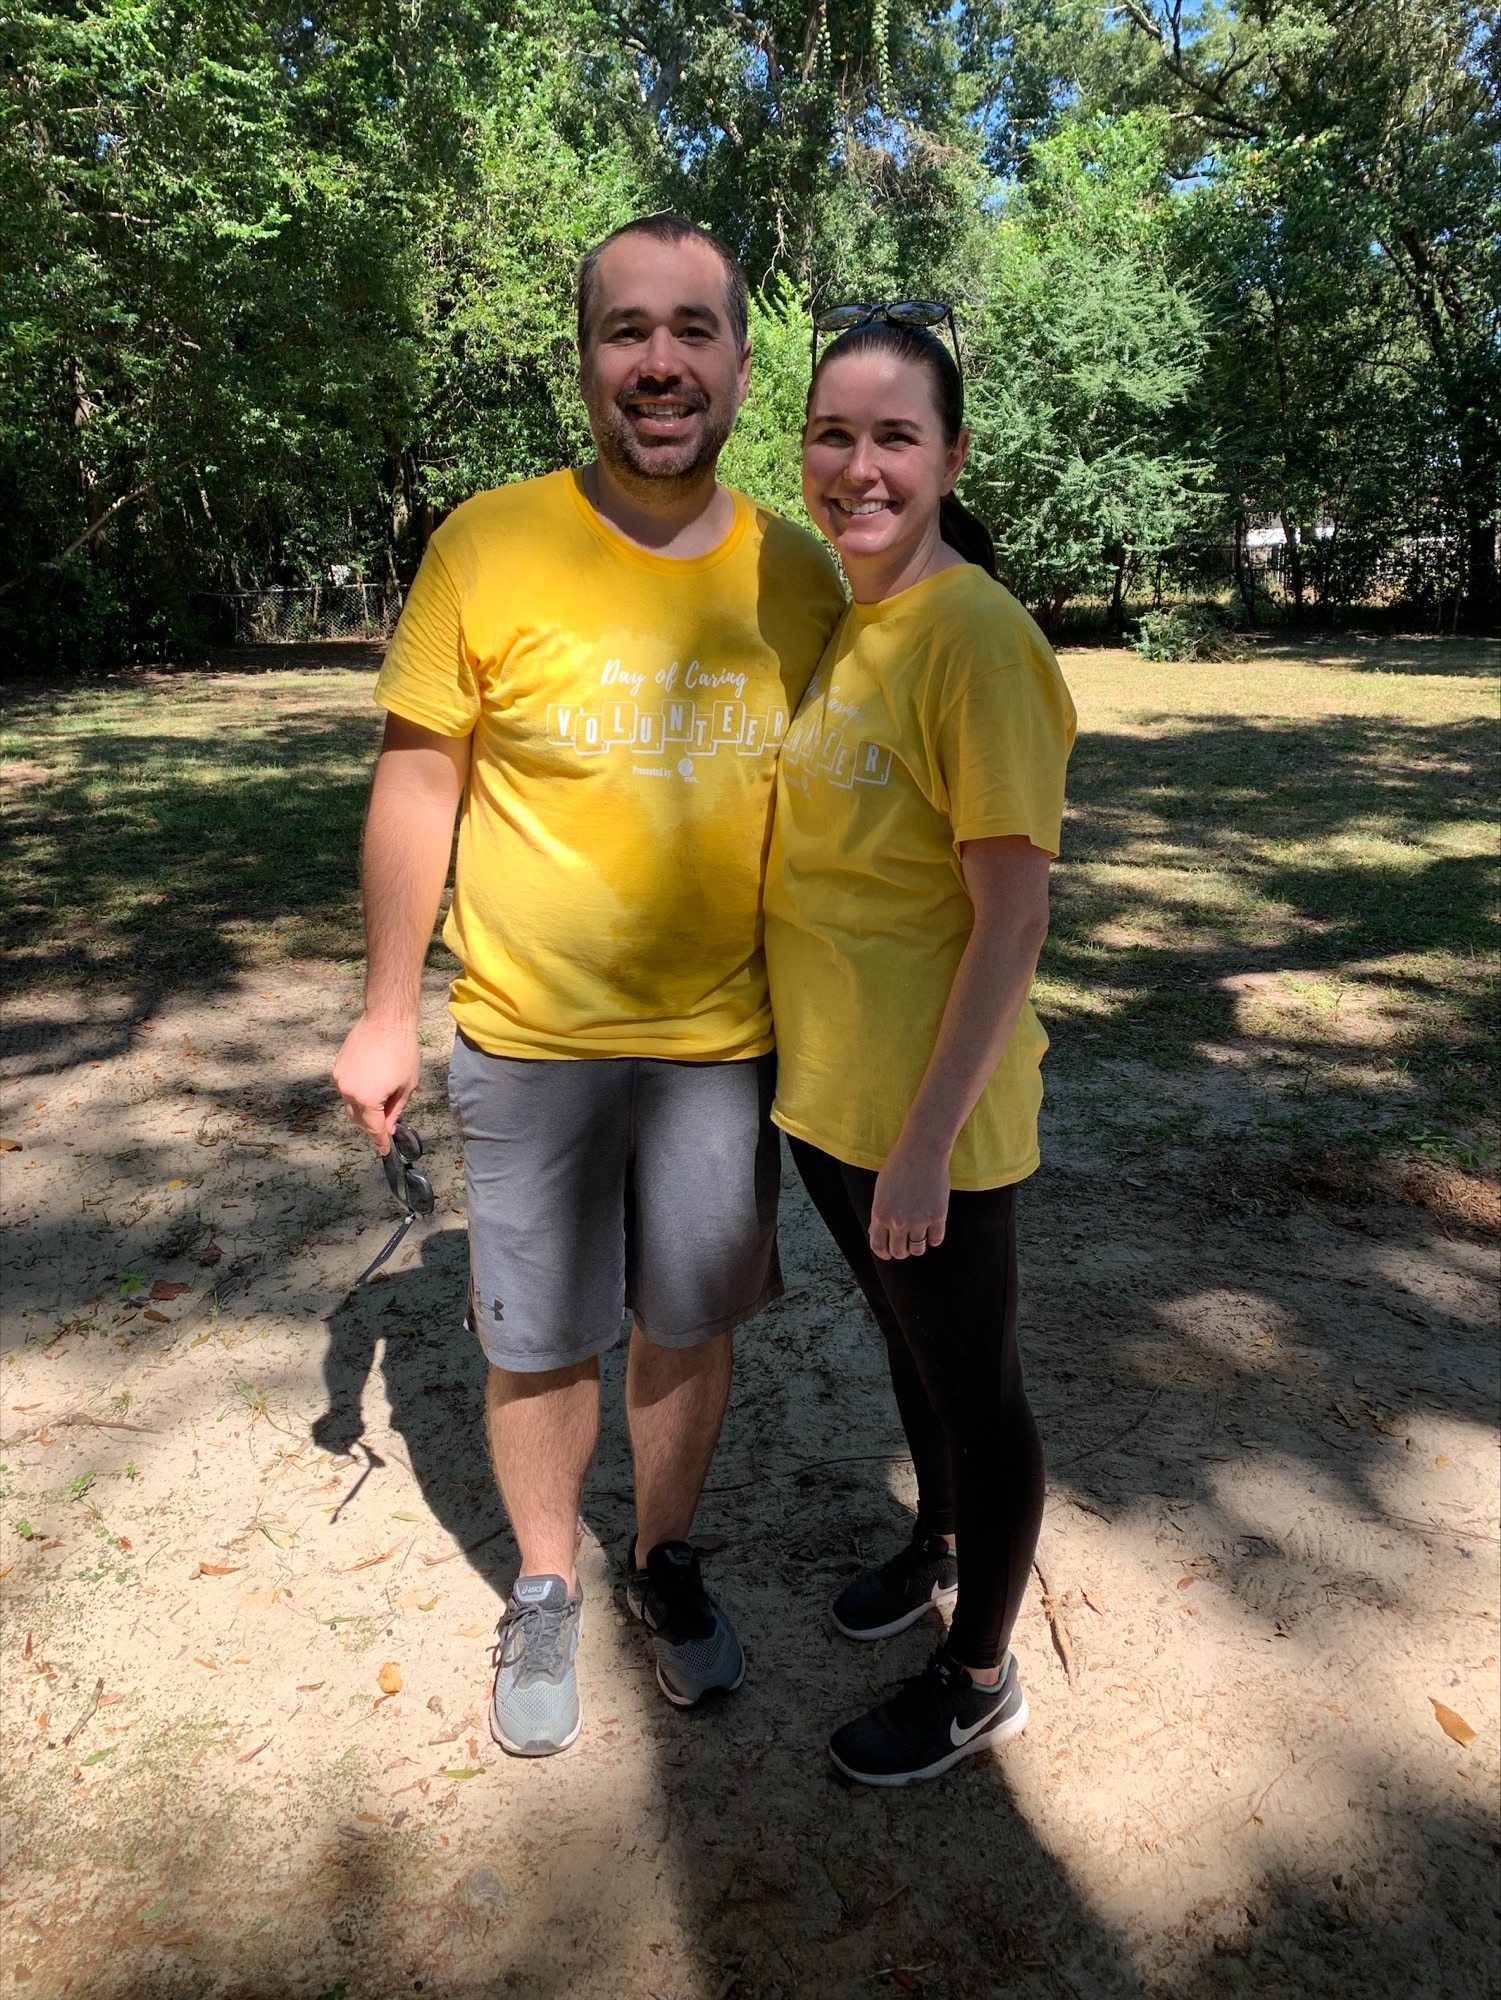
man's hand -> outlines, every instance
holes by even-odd
[[[362,1015],[348,1034],[335,1061],[332,1077],[355,1125],[373,1137],[382,1156],[389,1150],[391,1130],[420,1082],[420,1058],[416,1024],[383,1024]]]
[[[898,1141],[878,1174],[868,1237],[873,1254],[882,1261],[921,1256],[929,1246],[938,1247],[944,1239],[950,1191],[948,1150],[924,1146],[902,1137]]]

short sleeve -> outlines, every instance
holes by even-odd
[[[1075,709],[1056,661],[1044,643],[1026,644],[1012,661],[957,664],[936,734],[937,764],[945,786],[955,843],[988,837],[1023,836],[1039,849],[1056,856],[1060,847],[1066,767],[1076,728]]]
[[[465,647],[461,599],[436,541],[429,545],[408,596],[376,684],[375,701],[388,711],[441,734],[458,737],[470,734],[480,718],[478,685]]]

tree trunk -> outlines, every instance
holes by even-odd
[[[1113,636],[1120,636],[1124,626],[1124,586],[1127,563],[1127,552],[1122,548],[1116,552],[1116,565],[1108,618],[1108,629]]]
[[[1484,631],[1491,629],[1501,607],[1498,603],[1498,583],[1496,553],[1496,526],[1487,509],[1474,502],[1467,509],[1464,561],[1465,585],[1465,610],[1468,622],[1476,629]]]
[[[1297,527],[1285,512],[1279,517],[1282,525],[1288,554],[1288,573],[1296,609],[1301,613],[1304,601],[1304,583],[1302,563]]]
[[[1254,622],[1256,616],[1255,585],[1247,559],[1246,540],[1248,525],[1246,513],[1242,507],[1238,507],[1234,520],[1233,561],[1234,580],[1248,620]]]

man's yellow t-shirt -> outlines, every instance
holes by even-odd
[[[1053,652],[1025,610],[980,568],[952,567],[881,603],[850,605],[790,728],[780,763],[775,829],[766,890],[767,945],[778,1046],[778,1082],[773,1118],[788,1132],[855,1166],[879,1170],[893,1146],[928,1064],[974,914],[958,862],[960,841],[1019,834],[1050,854],[1059,849],[1066,762],[1075,732],[1075,711]],[[998,1067],[959,1136],[950,1162],[951,1185],[964,1191],[1007,1185],[1035,1171],[1044,1033],[1028,1001]]]
[[[474,735],[445,940],[463,965],[449,1001],[458,1027],[483,1050],[501,1056],[736,1059],[764,1053],[773,1043],[762,943],[761,896],[778,747],[845,600],[832,564],[811,536],[734,493],[734,523],[719,546],[697,559],[658,558],[617,534],[588,504],[578,474],[564,471],[478,495],[459,507],[433,535],[378,679],[375,698],[386,710],[446,736]]]

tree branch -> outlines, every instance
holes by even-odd
[[[118,511],[138,500],[153,489],[154,482],[148,481],[115,499],[85,531],[59,553],[36,564],[30,569],[0,586],[0,597],[41,571],[60,569],[71,556],[95,537]]]

